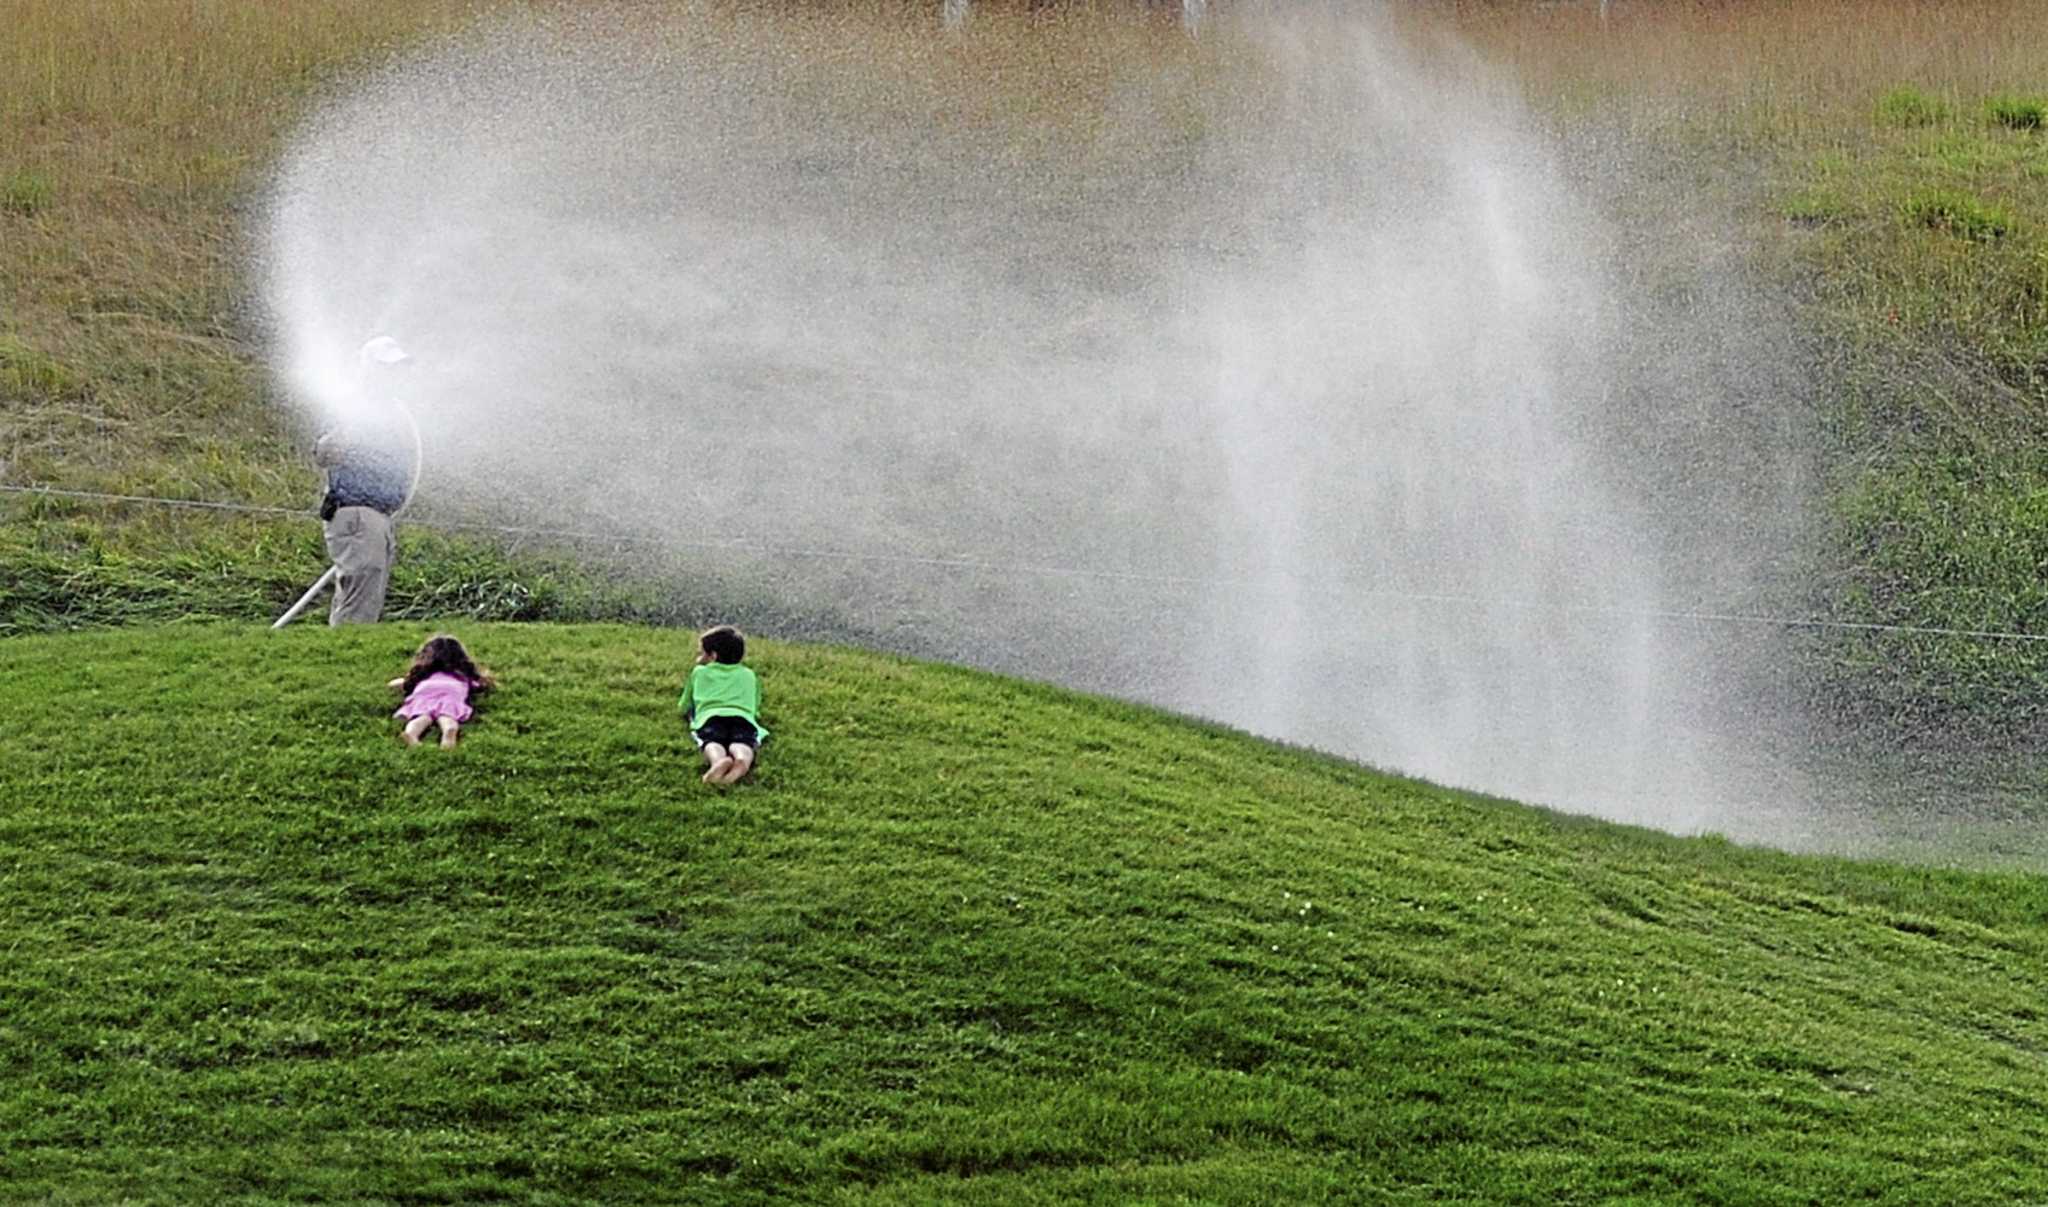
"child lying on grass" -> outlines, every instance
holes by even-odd
[[[748,774],[767,731],[759,725],[760,686],[753,670],[741,664],[745,649],[744,637],[732,626],[717,626],[699,635],[700,650],[678,704],[708,765],[702,781],[718,785],[733,784]]]
[[[407,720],[400,737],[409,746],[417,746],[429,726],[439,726],[441,748],[453,748],[458,742],[461,725],[473,716],[472,697],[491,688],[495,684],[489,672],[474,661],[457,637],[438,634],[424,643],[404,676],[390,681],[389,686],[405,694],[405,700],[393,716]]]

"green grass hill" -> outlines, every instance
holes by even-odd
[[[384,686],[425,632],[410,623],[343,632],[192,626],[8,638],[0,648],[0,1198],[11,1202],[1015,1202],[1612,1201],[2008,1203],[2048,1198],[2048,880],[1797,857],[1583,821],[1396,778],[1124,704],[847,650],[764,643],[754,652],[775,733],[757,779],[727,792],[701,786],[672,702],[690,650],[683,634],[630,627],[456,626],[504,683],[458,751],[401,748]]]

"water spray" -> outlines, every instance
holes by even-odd
[[[393,326],[442,350],[416,420],[438,449],[435,513],[512,526],[608,531],[672,546],[693,586],[747,612],[824,616],[813,632],[1128,696],[1439,780],[1674,828],[1721,827],[1786,778],[1758,779],[1715,738],[1722,712],[1758,712],[1736,661],[1651,618],[1587,630],[1572,609],[1641,617],[1722,604],[1758,557],[1753,539],[1719,541],[1642,515],[1774,516],[1671,499],[1635,451],[1651,430],[1724,396],[1681,347],[1665,365],[1642,357],[1700,328],[1688,313],[1651,339],[1631,325],[1654,313],[1597,216],[1503,86],[1454,47],[1414,45],[1375,11],[1207,13],[1199,40],[1157,23],[1042,23],[982,12],[949,35],[820,15],[609,5],[506,19],[392,66],[336,97],[292,141],[267,210],[264,272],[286,396],[316,400],[357,332]],[[1066,578],[916,570],[919,565],[1071,566]],[[780,559],[777,546],[889,553],[901,559]],[[1402,602],[1425,594],[1506,603],[1446,610]],[[991,55],[1031,67],[991,74]]]

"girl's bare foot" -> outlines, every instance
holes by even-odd
[[[451,718],[443,717],[437,719],[441,734],[439,746],[444,749],[453,749],[456,745],[458,740],[460,725]]]
[[[420,738],[418,734],[409,727],[401,729],[400,737],[402,742],[408,746],[416,746],[420,744]]]

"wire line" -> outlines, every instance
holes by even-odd
[[[607,542],[670,548],[741,549],[793,558],[885,563],[1011,574],[1194,586],[1259,586],[1258,581],[1041,564],[994,562],[976,558],[757,545],[742,538],[714,541],[643,537],[613,532],[413,518],[408,523],[436,529],[488,531],[517,536]],[[1325,587],[1326,592],[1472,607],[1553,610],[1567,614],[1734,625],[1743,625],[2048,643],[2048,634],[1776,616],[1740,612],[1639,609],[1566,604],[1549,606],[1529,601],[1451,593]],[[142,504],[305,519],[316,517],[311,510],[228,502],[0,484],[1,493],[104,502]]]

